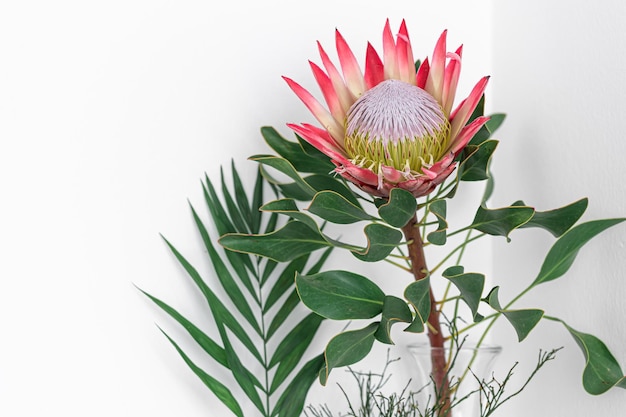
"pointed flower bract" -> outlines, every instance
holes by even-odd
[[[360,68],[352,51],[340,33],[336,30],[336,46],[340,65],[338,69],[318,42],[322,66],[312,63],[311,68],[326,103],[326,107],[315,99],[313,95],[293,80],[283,77],[291,88],[321,124],[322,128],[309,124],[288,124],[294,131],[330,158],[336,166],[336,172],[371,195],[387,198],[392,188],[403,188],[417,198],[428,194],[454,171],[456,165],[455,158],[487,121],[488,117],[478,117],[468,124],[469,118],[476,107],[487,85],[488,77],[481,78],[471,92],[456,108],[452,110],[460,72],[462,47],[453,52],[446,52],[446,30],[440,36],[430,61],[427,57],[416,72],[409,35],[404,20],[395,39],[387,20],[383,33],[383,53],[382,58],[369,43],[366,52],[364,73]]]

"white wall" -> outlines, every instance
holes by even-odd
[[[603,40],[603,34],[618,35],[619,13],[606,11],[606,25],[589,11],[572,13],[584,31],[563,24],[559,39],[550,39],[551,45],[577,50],[565,40],[578,35],[594,67],[584,68],[582,59],[548,48],[541,42],[548,32],[531,32],[518,16],[539,8],[492,5],[491,1],[398,1],[387,7],[376,1],[335,2],[241,1],[214,5],[208,2],[126,1],[97,2],[4,2],[0,7],[0,183],[3,197],[0,219],[0,329],[0,415],[12,417],[57,416],[223,415],[223,409],[184,365],[153,323],[158,322],[176,337],[183,334],[135,290],[133,283],[162,297],[202,323],[202,302],[159,238],[162,232],[196,263],[203,259],[186,202],[202,205],[199,182],[206,171],[212,179],[233,157],[245,176],[255,168],[244,160],[248,155],[266,151],[257,129],[269,123],[288,135],[284,123],[311,120],[306,111],[288,90],[279,76],[287,75],[313,86],[305,60],[316,57],[315,39],[331,47],[334,28],[338,27],[360,56],[368,39],[378,46],[385,17],[395,26],[406,17],[417,56],[429,54],[441,29],[448,28],[451,45],[465,43],[463,90],[484,73],[492,72],[492,108],[511,113],[508,129],[502,131],[500,158],[514,160],[497,168],[502,185],[514,182],[527,201],[552,206],[584,194],[592,197],[591,215],[617,215],[625,211],[619,180],[619,153],[617,105],[625,87],[613,87],[625,62],[613,53],[625,39]],[[567,282],[574,306],[580,305],[589,291],[604,296],[574,318],[581,329],[595,330],[614,347],[624,346],[624,324],[606,321],[608,314],[619,311],[624,289],[611,262],[623,262],[621,233],[614,232],[602,243],[586,251],[580,271]],[[528,136],[532,136],[535,157],[544,158],[522,177],[506,171],[517,165]],[[623,391],[601,399],[575,399],[598,411],[624,401]],[[606,287],[587,289],[581,276],[599,267]],[[553,76],[544,80],[532,58],[538,53],[550,61],[543,68]],[[579,175],[583,160],[590,166],[573,191],[564,190],[574,175]],[[584,139],[603,144],[604,153],[589,157],[594,148],[580,145]],[[564,158],[558,171],[544,152]],[[558,69],[563,60],[575,65],[571,74]],[[558,398],[569,405],[576,385]],[[557,113],[556,123],[547,111],[539,113],[541,106]],[[564,146],[549,148],[548,136]],[[541,86],[542,100],[535,98],[536,86]],[[572,343],[565,336],[556,343]],[[576,142],[579,148],[562,148]],[[579,86],[576,76],[587,80]],[[571,101],[582,95],[584,102]]]
[[[406,16],[418,53],[430,54],[439,31],[449,27],[451,43],[467,43],[467,84],[484,72],[489,60],[489,13],[477,17],[482,28],[473,29],[466,17],[474,13],[472,3],[458,0],[435,5],[403,0],[384,7],[381,2],[293,1],[124,1],[90,2],[66,1],[3,2],[0,8],[0,184],[2,189],[0,287],[0,415],[10,417],[59,416],[185,416],[224,415],[224,409],[189,371],[153,323],[158,322],[175,337],[183,334],[134,289],[133,283],[158,295],[196,320],[206,324],[201,301],[159,237],[162,232],[195,262],[203,259],[186,200],[201,206],[200,180],[206,171],[215,180],[220,165],[235,159],[244,176],[255,168],[244,160],[250,154],[266,151],[258,128],[269,123],[288,133],[284,123],[311,120],[309,115],[279,77],[286,74],[313,86],[306,59],[315,58],[317,38],[332,50],[334,27],[339,27],[361,57],[368,38],[378,46],[386,16],[396,28]]]
[[[626,58],[623,53],[626,48],[626,37],[623,26],[626,15],[626,3],[616,0],[599,2],[530,0],[522,2],[494,2],[493,107],[508,113],[509,118],[499,135],[501,142],[494,167],[497,189],[494,205],[506,205],[520,198],[542,210],[559,207],[587,195],[591,202],[584,219],[625,216],[626,210],[623,157],[626,152],[623,111],[626,94]],[[542,307],[549,314],[563,319],[578,330],[594,334],[604,340],[622,365],[626,368],[626,322],[624,271],[626,267],[625,238],[626,226],[620,225],[598,237],[582,249],[570,273],[559,280],[545,284],[520,301],[519,307]],[[543,322],[520,346],[515,342],[507,344],[500,366],[508,365],[518,358],[530,367],[535,360],[537,350],[564,346],[556,360],[547,365],[538,377],[540,382],[533,384],[503,412],[510,417],[537,415],[579,416],[624,415],[625,390],[616,390],[599,397],[592,397],[583,392],[580,381],[584,362],[582,353],[561,325]],[[546,251],[553,242],[545,232],[513,234],[513,243],[496,247],[494,270],[497,282],[503,288],[524,288],[536,276]],[[508,326],[500,322],[502,340],[514,337]],[[525,367],[517,372],[520,377],[529,371]]]

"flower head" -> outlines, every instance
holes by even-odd
[[[341,71],[331,61],[322,46],[318,43],[323,68],[310,61],[311,69],[326,102],[327,109],[301,86],[287,77],[283,77],[324,128],[306,124],[288,126],[331,159],[336,166],[336,172],[371,195],[388,198],[391,188],[403,188],[418,197],[428,194],[451,174],[456,166],[455,158],[489,118],[480,116],[467,124],[487,85],[488,77],[480,79],[468,97],[452,110],[460,73],[462,46],[454,52],[446,52],[446,30],[440,36],[430,61],[427,57],[416,72],[408,31],[403,20],[395,40],[387,20],[383,33],[383,59],[368,43],[363,73],[351,49],[337,30],[336,45]]]

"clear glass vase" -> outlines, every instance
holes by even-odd
[[[480,399],[482,394],[480,390],[481,382],[489,382],[492,378],[493,365],[502,348],[498,346],[482,345],[478,348],[472,345],[464,344],[459,347],[449,348],[433,348],[427,343],[410,345],[407,347],[417,364],[418,373],[413,382],[417,388],[416,399],[420,409],[420,415],[428,417],[481,417]],[[433,360],[438,360],[445,359],[446,369],[437,375],[433,371]]]

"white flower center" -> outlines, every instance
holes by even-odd
[[[346,120],[345,150],[353,162],[378,172],[381,163],[412,174],[420,174],[422,165],[427,166],[440,159],[447,148],[450,129],[450,125],[439,104],[431,95],[419,87],[397,80],[386,80],[364,93],[349,109]]]

